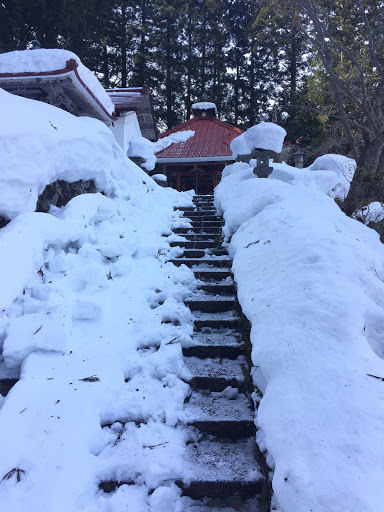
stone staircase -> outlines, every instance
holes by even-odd
[[[190,384],[192,393],[185,404],[185,421],[199,430],[199,441],[187,446],[187,461],[194,469],[195,478],[190,482],[176,482],[183,490],[183,494],[205,504],[195,509],[201,511],[254,511],[269,510],[270,495],[267,470],[255,442],[254,412],[251,397],[252,388],[249,371],[250,353],[249,341],[245,341],[243,331],[247,324],[237,303],[235,287],[230,269],[231,261],[221,242],[222,219],[217,216],[213,204],[213,196],[194,196],[194,207],[182,208],[184,217],[191,220],[192,228],[176,228],[173,232],[182,236],[183,240],[171,242],[171,246],[183,248],[184,252],[179,258],[171,260],[176,266],[184,264],[192,268],[199,283],[199,289],[186,302],[195,317],[193,341],[195,345],[183,348],[186,363],[192,374]]]

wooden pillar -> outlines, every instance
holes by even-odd
[[[177,178],[177,191],[181,192],[181,182],[180,171],[177,170],[176,172]]]
[[[214,170],[213,177],[213,190],[217,185],[217,172],[218,171]]]

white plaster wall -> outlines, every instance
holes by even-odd
[[[137,117],[135,112],[126,112],[121,115],[110,127],[118,144],[121,146],[126,154],[129,144],[129,142],[133,137],[142,135],[141,132]]]

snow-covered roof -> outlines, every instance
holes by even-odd
[[[14,94],[38,99],[39,95],[43,97],[59,83],[65,93],[79,108],[79,114],[97,118],[108,123],[112,121],[115,108],[113,103],[95,75],[86,67],[82,64],[80,58],[74,53],[66,50],[52,49],[38,49],[32,50],[16,51],[0,54],[0,87]]]
[[[118,115],[123,115],[127,112],[136,112],[141,131],[143,136],[152,141],[157,141],[157,132],[152,101],[151,92],[145,83],[143,87],[112,89],[106,89],[107,93],[114,105]]]
[[[199,117],[195,117],[183,123],[164,133],[159,136],[160,140],[164,137],[169,137],[170,135],[186,131],[191,131],[195,132],[194,136],[184,141],[179,140],[171,145],[159,151],[156,155],[158,159],[159,163],[169,163],[215,161],[232,161],[233,159],[230,144],[233,139],[243,132],[239,129],[212,116],[207,118]]]

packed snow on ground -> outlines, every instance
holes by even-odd
[[[141,165],[149,171],[154,170],[157,161],[156,154],[167,148],[174,143],[176,144],[185,142],[194,136],[195,132],[190,130],[174,133],[173,133],[168,136],[160,138],[157,142],[152,142],[143,137],[133,137],[130,141],[127,153],[128,157],[141,157],[146,161]]]
[[[378,222],[384,219],[384,203],[380,202],[372,202],[367,205],[359,209],[358,209],[354,215],[354,217],[361,219],[365,225],[372,223]]]
[[[183,460],[186,442],[194,439],[193,431],[179,424],[190,376],[183,364],[181,343],[191,343],[192,323],[191,313],[183,301],[186,291],[196,285],[192,271],[186,267],[179,268],[165,260],[180,255],[180,248],[170,248],[166,235],[171,235],[171,226],[184,222],[173,209],[175,205],[191,206],[192,195],[160,187],[125,156],[108,129],[99,121],[76,118],[51,106],[11,96],[1,92],[0,136],[2,213],[13,219],[0,233],[0,378],[21,378],[5,398],[0,395],[0,509],[9,512],[19,512],[26,507],[32,512],[120,512],[128,508],[131,512],[189,511],[189,499],[180,497],[181,491],[171,482],[191,475]],[[87,194],[76,197],[63,208],[52,207],[50,214],[32,212],[33,206],[44,185],[57,179],[93,177],[105,193]],[[111,480],[128,482],[111,495],[99,490],[99,482]],[[13,125],[12,116],[17,117],[19,130]],[[28,195],[30,186],[34,199]]]
[[[268,179],[258,179],[247,164],[237,163],[226,168],[221,182],[215,190],[215,203],[225,220],[224,234],[228,239],[240,304],[251,323],[252,358],[255,389],[257,439],[260,448],[268,453],[268,462],[272,470],[275,508],[287,512],[377,512],[383,508],[384,494],[382,483],[384,478],[383,435],[384,413],[384,250],[377,233],[357,221],[345,216],[330,195],[340,179],[337,171],[295,169],[284,164],[274,164],[274,170]]]
[[[268,122],[264,122],[253,126],[232,140],[230,147],[234,158],[236,158],[240,155],[248,155],[255,149],[260,149],[274,151],[276,154],[281,152],[284,139],[286,132],[283,128],[276,124]]]
[[[74,53],[67,50],[57,49],[36,49],[34,50],[14,51],[0,54],[0,73],[37,73],[55,71],[65,69],[67,61],[74,59],[78,64],[77,71],[81,79],[89,89],[100,102],[108,113],[112,114],[115,109],[114,104],[97,78],[87,67],[83,65],[79,57]]]

